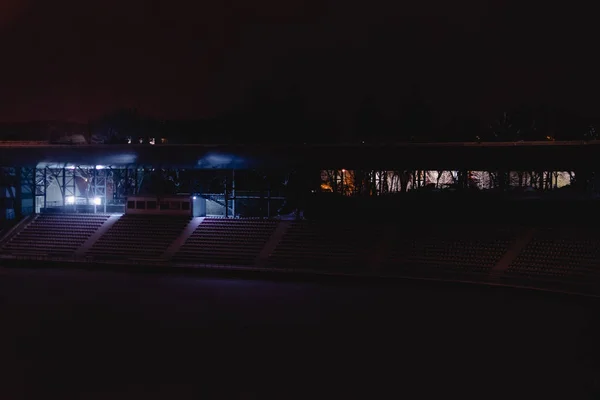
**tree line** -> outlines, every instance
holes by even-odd
[[[498,112],[496,116],[491,118],[454,116],[442,122],[433,110],[422,104],[409,104],[393,116],[383,115],[372,102],[365,101],[342,127],[334,118],[307,112],[301,100],[292,98],[275,102],[261,101],[247,108],[232,111],[208,118],[192,120],[161,120],[141,115],[137,110],[129,109],[116,110],[90,122],[90,137],[97,142],[116,143],[146,141],[150,138],[163,138],[172,143],[236,143],[245,144],[278,143],[292,144],[315,143],[433,142],[466,142],[585,140],[597,140],[600,120],[580,115],[569,110],[546,107],[520,107]]]

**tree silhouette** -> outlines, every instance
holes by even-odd
[[[584,139],[587,140],[598,140],[599,136],[599,133],[594,124],[590,124],[587,128],[584,133]]]
[[[145,127],[145,122],[136,109],[122,108],[106,114],[91,123],[92,129],[92,134],[108,143],[120,142],[124,141],[127,136],[135,138],[142,136],[148,136],[148,126]]]
[[[504,112],[501,117],[491,123],[489,128],[491,133],[490,138],[491,141],[515,141],[520,140],[521,130],[513,121],[512,116],[508,112]]]

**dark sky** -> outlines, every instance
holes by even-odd
[[[398,1],[268,0],[191,1],[91,0],[0,0],[0,120],[58,119],[85,120],[121,106],[137,107],[144,113],[168,118],[210,116],[249,101],[256,88],[271,88],[281,97],[291,88],[307,99],[313,112],[326,112],[343,120],[353,113],[366,96],[371,98],[390,115],[396,113],[410,93],[417,87],[425,101],[442,114],[479,115],[496,114],[508,106],[540,103],[563,106],[600,114],[596,57],[597,22],[591,9],[577,8],[572,1],[567,10],[549,2],[532,3],[471,0],[420,0],[411,6]]]

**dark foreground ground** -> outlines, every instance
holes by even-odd
[[[600,325],[597,300],[538,292],[478,286],[408,281],[385,286],[372,284],[265,281],[69,270],[0,269],[0,399],[7,400],[24,398],[145,399],[232,398],[239,399],[288,398],[482,398],[600,398]]]

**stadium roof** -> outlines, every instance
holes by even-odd
[[[413,169],[444,170],[456,169],[491,170],[506,168],[518,170],[565,170],[600,167],[600,142],[567,142],[550,141],[546,142],[460,143],[423,143],[310,145],[110,145],[52,145],[36,142],[0,142],[0,162],[4,167],[63,165],[143,166],[208,169],[290,168],[342,169]]]

